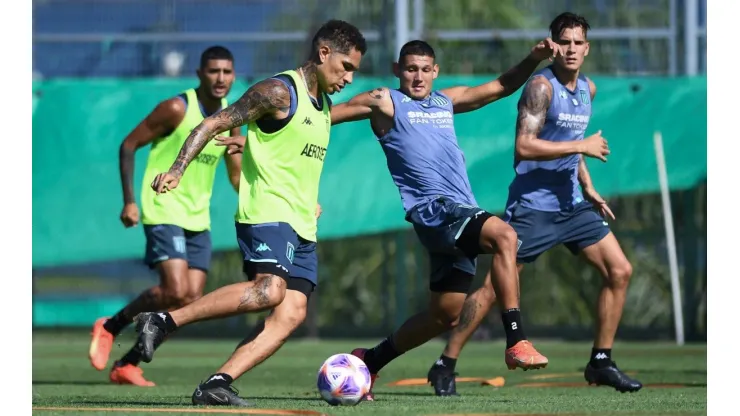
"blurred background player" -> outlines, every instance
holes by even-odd
[[[559,47],[548,39],[535,46],[527,58],[497,79],[475,87],[462,86],[433,91],[433,83],[439,72],[433,48],[427,43],[418,39],[402,46],[394,71],[400,82],[400,89],[379,88],[356,96],[345,103],[337,105],[332,116],[333,123],[368,119],[386,155],[388,168],[402,198],[407,221],[412,223],[419,239],[430,253],[432,274],[429,285],[431,296],[429,309],[411,317],[396,331],[372,349],[356,349],[352,353],[365,361],[374,381],[379,370],[402,354],[421,345],[456,325],[475,273],[477,255],[484,253],[493,253],[493,281],[502,298],[501,307],[507,338],[505,361],[510,369],[521,368],[525,369],[544,368],[548,362],[526,339],[521,322],[518,296],[519,292],[516,265],[517,238],[512,228],[500,219],[478,207],[470,186],[463,154],[458,145],[452,115],[475,110],[513,93],[523,85],[542,60],[556,56]],[[374,401],[372,391],[366,398]]]
[[[527,84],[519,101],[516,134],[515,178],[510,186],[505,218],[517,233],[520,244],[517,256],[519,270],[527,263],[531,263],[542,253],[560,244],[564,245],[574,254],[579,254],[603,276],[603,285],[598,301],[598,314],[593,348],[584,375],[589,384],[610,386],[621,392],[639,390],[643,385],[620,371],[612,360],[611,352],[624,304],[632,268],[605,219],[615,217],[605,201],[595,190],[583,155],[604,160],[610,152],[606,141],[599,132],[584,139],[592,112],[592,103],[596,93],[596,84],[579,71],[589,51],[587,32],[590,27],[585,18],[571,13],[563,13],[554,19],[549,28],[553,39],[562,47],[563,55],[556,58],[552,65],[539,71]],[[429,371],[428,377],[438,396],[456,395],[455,366],[462,348],[489,311],[496,299],[490,271],[482,287],[468,297],[458,327],[454,329],[444,352]]]
[[[167,173],[158,174],[150,186],[159,194],[179,193],[179,182],[188,168],[217,133],[247,124],[248,132],[244,157],[236,226],[238,243],[243,255],[245,273],[249,281],[221,287],[192,303],[169,313],[145,313],[137,319],[138,340],[136,347],[148,362],[161,342],[178,328],[197,321],[266,310],[272,311],[239,346],[226,363],[197,387],[192,396],[193,405],[217,405],[250,406],[231,385],[233,381],[274,354],[305,319],[308,300],[317,283],[316,221],[319,184],[331,126],[331,102],[328,95],[339,91],[351,82],[366,50],[365,39],[356,27],[344,21],[332,20],[323,25],[315,34],[309,59],[297,70],[290,70],[256,83],[236,102],[217,115],[207,118],[195,128]]]
[[[191,131],[207,117],[216,113],[228,105],[226,98],[234,82],[233,54],[222,46],[213,46],[202,52],[199,68],[196,72],[200,82],[197,88],[187,90],[175,97],[161,102],[125,139],[120,147],[119,159],[124,205],[120,218],[125,227],[135,227],[141,220],[133,189],[134,155],[137,150],[151,143],[141,194],[142,218],[146,240],[145,262],[159,273],[160,284],[146,290],[111,318],[98,318],[93,327],[89,358],[94,368],[101,371],[106,367],[114,339],[141,312],[166,310],[184,306],[202,296],[211,258],[210,217],[210,203],[217,166],[221,158],[225,158],[229,179],[238,193],[241,167],[241,154],[225,154],[225,148],[212,144],[207,146],[181,181],[178,192],[158,196],[151,188],[150,183],[158,173],[168,168]],[[154,383],[145,379],[139,366],[140,355],[132,349],[113,365],[109,379],[115,383],[153,387]],[[233,136],[239,135],[239,128],[235,127],[226,134]]]

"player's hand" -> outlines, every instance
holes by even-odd
[[[139,222],[140,215],[138,207],[135,203],[128,203],[124,205],[124,206],[120,216],[120,220],[126,228],[136,226]]]
[[[561,46],[548,37],[540,42],[532,48],[530,56],[536,60],[541,61],[547,59],[551,61],[557,56],[562,54],[562,50]]]
[[[606,162],[607,160],[606,156],[610,154],[607,140],[601,135],[601,129],[598,132],[590,136],[583,141],[583,149],[582,153],[590,157],[596,158]]]
[[[610,218],[612,220],[616,219],[613,213],[606,202],[598,193],[594,188],[584,188],[583,191],[584,197],[596,207],[599,213],[602,217],[606,219]]]
[[[152,189],[158,194],[164,193],[168,191],[173,190],[179,185],[180,177],[168,172],[166,173],[161,173],[156,176],[151,185]]]
[[[316,218],[318,219],[321,215],[323,211],[322,212],[322,208],[320,204],[317,204],[315,214]]]
[[[216,146],[227,146],[226,154],[230,154],[243,153],[244,148],[246,143],[246,137],[242,136],[227,137],[219,136],[214,139],[217,141]]]

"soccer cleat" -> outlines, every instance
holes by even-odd
[[[131,364],[127,364],[117,361],[111,370],[109,377],[111,382],[118,384],[124,384],[145,387],[152,387],[156,384],[146,379],[143,376],[143,370],[140,368]]]
[[[371,384],[370,389],[366,395],[365,394],[364,400],[369,401],[374,401],[374,395],[372,391],[376,380],[378,378],[378,374],[371,374]],[[351,354],[359,358],[364,361],[364,357],[367,349],[361,348],[357,348],[352,351]]]
[[[456,377],[457,373],[451,371],[444,367],[435,363],[428,372],[428,381],[433,387],[437,396],[457,396],[456,387]]]
[[[203,384],[202,384],[197,387],[192,396],[192,404],[196,406],[226,406],[247,407],[251,407],[254,405],[238,396],[239,393],[237,389],[230,385],[225,386],[217,386],[209,387]]]
[[[89,358],[93,367],[100,371],[104,370],[107,364],[112,347],[114,336],[103,327],[108,318],[103,317],[96,320],[91,333],[92,337],[91,343],[89,349]]]
[[[155,313],[141,313],[135,319],[138,336],[137,340],[134,346],[134,350],[140,354],[142,361],[148,363],[152,361],[154,352],[161,344],[165,340],[167,336],[165,323],[162,317],[165,314]]]
[[[548,359],[537,351],[530,342],[526,340],[522,340],[510,348],[506,349],[505,354],[505,361],[509,370],[514,370],[518,367],[525,370],[545,368],[548,363]]]
[[[593,367],[590,363],[586,366],[584,376],[589,385],[605,386],[609,386],[614,388],[618,391],[623,393],[628,392],[634,392],[638,391],[642,388],[642,384],[638,381],[631,378],[618,369],[616,363],[612,361],[610,365],[606,367],[600,368]]]

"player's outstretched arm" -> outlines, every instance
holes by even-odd
[[[348,101],[333,106],[331,112],[332,125],[342,124],[340,123],[369,119],[374,112],[379,112],[386,113],[392,117],[393,108],[389,90],[383,86],[357,95]]]
[[[275,115],[279,112],[288,112],[290,105],[290,95],[288,89],[284,83],[278,80],[269,78],[259,82],[248,89],[241,98],[221,111],[203,120],[190,134],[183,145],[175,161],[168,172],[157,176],[152,184],[152,188],[159,193],[175,188],[190,162],[200,153],[207,143],[218,133],[253,122],[262,117]]]
[[[601,136],[601,131],[583,140],[556,142],[539,139],[538,136],[545,122],[547,113],[552,97],[552,87],[549,81],[543,77],[537,76],[528,83],[523,92],[518,104],[518,113],[516,129],[515,155],[517,160],[550,160],[574,154],[582,154],[605,161],[609,151],[606,140]]]
[[[442,90],[453,102],[454,113],[462,113],[475,110],[514,93],[525,83],[538,66],[541,61],[554,57],[561,53],[561,47],[550,39],[546,38],[537,44],[526,58],[494,80],[474,87],[458,86]]]
[[[139,213],[134,194],[133,179],[135,153],[138,149],[147,145],[156,139],[164,137],[172,132],[183,120],[185,113],[185,103],[179,97],[160,102],[155,109],[128,134],[119,147],[119,166],[124,206],[120,218],[125,227],[137,226],[139,219]]]

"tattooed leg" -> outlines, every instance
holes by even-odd
[[[491,309],[495,302],[496,298],[491,282],[490,270],[482,286],[477,290],[466,298],[459,320],[458,326],[453,329],[449,340],[443,353],[446,357],[457,359],[465,345]]]
[[[305,294],[295,290],[287,290],[283,302],[276,307],[265,320],[259,322],[250,335],[242,341],[229,359],[216,373],[226,373],[235,379],[255,367],[274,354],[284,343],[290,335],[305,320],[308,300]]]
[[[270,274],[258,274],[254,281],[233,284],[219,288],[186,306],[170,313],[175,323],[180,327],[194,322],[231,316],[242,313],[263,311],[274,308],[282,302],[286,293],[286,283],[284,279],[278,276]]]

